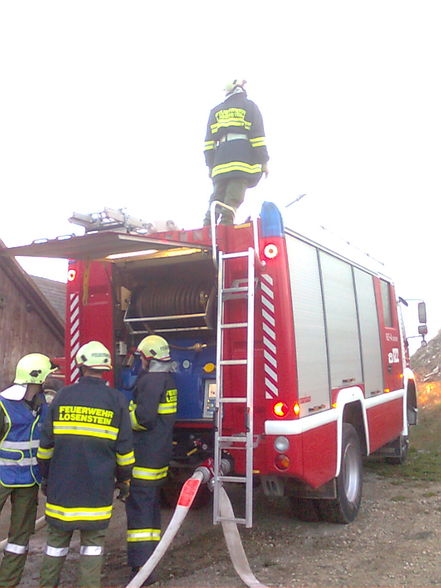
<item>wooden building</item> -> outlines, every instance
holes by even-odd
[[[14,258],[0,255],[0,390],[10,385],[13,379],[17,362],[25,354],[36,352],[42,353],[51,357],[62,357],[64,353],[64,320],[43,292],[42,283],[39,288],[31,277],[25,272]],[[0,250],[6,247],[0,239]]]

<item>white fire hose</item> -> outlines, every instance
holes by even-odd
[[[207,482],[211,475],[210,469],[201,465],[185,483],[181,491],[175,511],[168,526],[154,552],[130,582],[126,588],[139,588],[150,575],[166,552],[182,524],[193,502],[201,482]],[[223,532],[234,568],[244,583],[251,588],[268,588],[259,582],[251,571],[241,540],[236,523],[229,521],[222,521]],[[225,490],[221,487],[220,496],[220,513],[222,517],[230,519],[234,518],[233,508]]]

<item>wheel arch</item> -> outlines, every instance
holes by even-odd
[[[341,467],[341,454],[343,430],[343,423],[348,423],[352,425],[357,433],[360,441],[361,449],[363,455],[369,455],[369,443],[366,408],[365,410],[363,391],[358,387],[351,387],[340,391],[336,401],[336,408],[338,409],[337,430],[337,457],[336,472],[335,476],[339,475]]]

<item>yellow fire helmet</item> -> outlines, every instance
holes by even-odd
[[[146,359],[154,359],[160,361],[165,361],[170,360],[170,353],[169,346],[166,340],[160,336],[154,335],[149,335],[143,339],[139,344],[137,350]]]
[[[247,83],[245,79],[239,78],[235,78],[233,79],[228,81],[224,88],[226,95],[228,95],[234,91],[237,87],[239,87],[243,88],[246,83]]]
[[[55,366],[47,356],[39,353],[33,353],[23,356],[17,364],[14,384],[42,384],[49,374],[57,370],[57,366]]]
[[[112,364],[111,355],[108,349],[99,341],[91,341],[81,346],[76,355],[76,362],[79,367],[84,366],[92,369],[108,371],[112,370]]]

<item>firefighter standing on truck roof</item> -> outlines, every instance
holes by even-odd
[[[47,407],[42,389],[42,385],[49,374],[56,369],[47,356],[37,353],[32,353],[21,358],[16,367],[16,374],[13,384],[0,393],[0,512],[10,496],[11,503],[11,516],[7,542],[0,568],[0,586],[16,586],[20,581],[25,564],[30,536],[34,531],[38,501],[38,491],[41,477],[36,457],[42,423],[46,415]]]
[[[68,550],[73,531],[80,530],[80,572],[77,586],[98,587],[100,583],[105,533],[111,518],[114,487],[119,488],[121,500],[126,498],[129,492],[131,472],[134,459],[131,426],[126,402],[121,392],[108,386],[102,377],[104,373],[112,369],[110,352],[100,342],[92,341],[82,346],[77,352],[76,361],[82,374],[78,383],[62,388],[51,403],[47,420],[43,428],[38,456],[42,474],[47,480],[47,500],[45,513],[48,524],[48,538],[40,576],[40,587],[58,587],[61,572]]]
[[[269,159],[267,150],[262,116],[256,104],[247,98],[247,94],[244,88],[246,81],[242,79],[234,79],[225,86],[226,97],[224,101],[211,110],[208,122],[204,150],[205,159],[214,188],[210,201],[210,205],[215,200],[220,201],[236,210],[243,202],[247,188],[256,186],[263,174],[268,175],[268,168],[267,163]],[[234,218],[234,212],[219,206],[221,215],[220,224],[233,224]],[[209,207],[204,220],[204,227],[211,224],[210,211]]]
[[[141,355],[143,369],[136,380],[134,391],[134,400],[130,405],[132,427],[134,431],[135,464],[132,477],[131,493],[126,502],[127,521],[128,525],[127,537],[128,563],[132,568],[132,575],[136,574],[138,570],[149,558],[160,540],[161,532],[159,486],[166,480],[172,449],[173,430],[177,408],[177,391],[174,378],[171,373],[172,367],[168,342],[160,336],[151,335],[144,338],[140,343],[137,350]],[[153,574],[145,581],[149,584],[155,582]]]

